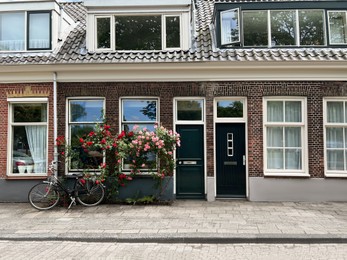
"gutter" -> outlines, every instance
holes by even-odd
[[[54,162],[56,162],[58,161],[58,148],[56,143],[57,135],[58,137],[57,126],[57,73],[55,72],[53,72],[53,118],[54,144]],[[58,164],[56,163],[54,165],[54,174],[57,178],[58,172]]]

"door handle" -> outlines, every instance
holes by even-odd
[[[243,165],[247,164],[246,163],[246,158],[244,154],[243,156]]]

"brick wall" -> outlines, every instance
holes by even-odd
[[[31,98],[35,97],[35,93],[39,96],[46,95],[49,99],[48,110],[49,116],[48,145],[49,143],[48,154],[48,163],[53,159],[53,142],[54,144],[53,135],[53,94],[52,83],[41,83],[39,84],[0,84],[0,178],[6,178],[7,164],[7,150],[9,146],[8,141],[8,106],[7,97],[8,93],[13,93],[20,97],[27,98],[25,97]],[[31,90],[31,95],[29,96],[24,92],[29,86]]]
[[[207,171],[208,175],[213,176],[214,168],[213,162],[214,158],[213,121],[213,97],[241,96],[247,98],[248,108],[248,155],[249,177],[263,176],[263,121],[262,102],[264,96],[294,96],[307,97],[308,140],[309,172],[312,177],[324,178],[323,123],[323,97],[334,96],[347,96],[347,82],[213,82],[191,83],[116,83],[59,83],[59,98],[58,102],[59,108],[59,135],[65,135],[65,103],[67,97],[98,96],[106,98],[106,116],[114,129],[119,132],[119,97],[140,97],[147,96],[160,98],[160,121],[165,127],[173,128],[173,98],[191,96],[206,98],[206,133]]]

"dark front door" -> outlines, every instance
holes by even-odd
[[[181,135],[181,147],[177,149],[176,157],[177,161],[176,176],[176,197],[179,198],[197,198],[197,199],[205,197],[204,190],[204,147],[203,130],[203,126],[199,125],[176,125],[176,131]]]
[[[246,173],[245,142],[245,124],[241,123],[223,123],[219,124],[216,124],[216,165],[217,197],[246,197]]]

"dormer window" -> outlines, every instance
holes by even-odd
[[[0,13],[0,51],[14,51],[37,50],[47,50],[51,49],[51,11],[33,11],[31,12],[12,12]]]
[[[123,51],[150,51],[173,50],[188,50],[191,43],[190,35],[191,31],[192,12],[191,0],[177,0],[173,1],[153,0],[149,1],[137,0],[126,1],[122,0],[109,0],[105,1],[95,0],[84,0],[84,4],[87,9],[87,34],[86,41],[87,49],[92,52]]]
[[[127,15],[103,16],[96,16],[96,49],[101,50],[152,50],[175,49],[180,49],[182,45],[181,20],[181,16],[173,14],[174,15]]]
[[[215,15],[217,38],[217,45],[222,48],[239,47],[266,47],[270,48],[275,47],[316,47],[347,44],[347,15],[346,6],[337,1],[323,1],[319,3],[299,2],[291,2],[274,3],[263,2],[257,3],[253,2],[225,4],[216,4]]]

